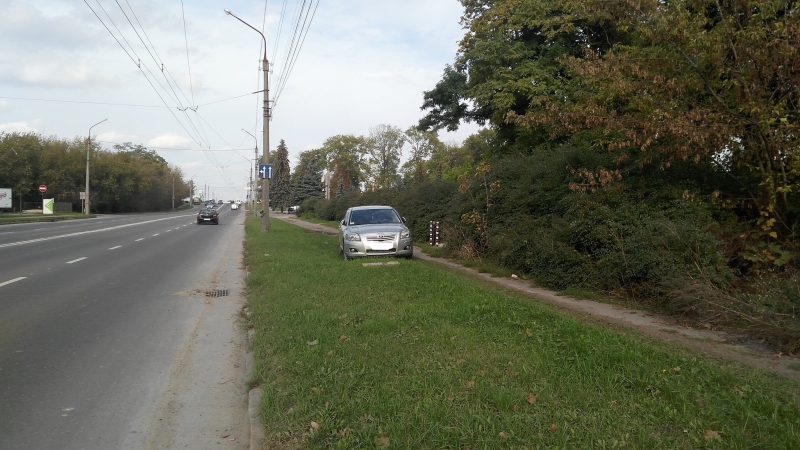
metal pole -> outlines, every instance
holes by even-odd
[[[18,185],[19,197],[19,213],[21,216],[22,212],[22,172],[21,168],[19,169],[20,173],[20,180]],[[17,161],[19,159],[19,155],[13,147],[10,147],[17,157]],[[13,193],[12,195],[12,203],[13,201]]]
[[[85,186],[85,209],[84,214],[89,215],[90,213],[90,159],[91,137],[91,131],[93,127],[101,123],[105,122],[107,118],[93,125],[89,129],[86,156],[86,163]]]
[[[258,213],[256,210],[255,189],[255,183],[253,177],[254,166],[257,164],[258,158],[258,153],[257,138],[246,130],[241,129],[249,135],[254,138],[255,142],[254,156],[253,165],[249,168],[251,169],[250,180],[250,202],[252,211],[254,217],[257,217]]]
[[[175,179],[174,174],[173,172],[172,181],[172,210],[174,213],[175,206],[174,208],[175,192],[174,185]]]
[[[232,16],[252,29],[261,35],[264,47],[264,54],[262,62],[262,69],[264,73],[263,115],[263,128],[262,145],[263,151],[261,164],[269,164],[269,120],[270,116],[269,107],[269,85],[268,81],[269,65],[267,58],[267,51],[266,40],[263,33],[237,16],[228,9],[224,9],[225,13]],[[262,205],[264,212],[261,223],[261,232],[267,232],[270,230],[269,213],[269,180],[266,178],[262,178]]]
[[[269,164],[269,154],[270,150],[269,141],[269,123],[270,119],[269,102],[269,86],[268,81],[269,67],[266,55],[266,42],[264,39],[264,52],[263,65],[262,69],[264,73],[263,117],[263,145],[262,164]],[[264,208],[264,212],[261,223],[261,231],[266,232],[270,231],[269,185],[269,178],[262,178],[262,205]]]

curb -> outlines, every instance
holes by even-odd
[[[254,388],[249,391],[248,396],[248,413],[250,428],[250,450],[260,450],[264,441],[264,431],[260,420],[259,411],[259,407],[262,395],[262,392],[260,388]]]
[[[259,450],[263,447],[265,432],[260,419],[259,409],[262,396],[262,391],[260,387],[255,387],[248,392],[248,412],[249,434],[249,446],[250,450]],[[248,351],[245,357],[245,369],[248,379],[248,383],[253,372],[254,364],[253,340],[255,333],[255,329],[249,329],[247,333],[247,343]]]

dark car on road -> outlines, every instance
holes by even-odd
[[[206,223],[211,223],[217,225],[219,224],[219,215],[217,210],[211,209],[202,209],[197,216],[197,221],[198,225]]]

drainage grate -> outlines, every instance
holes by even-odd
[[[206,296],[207,297],[221,297],[228,296],[229,294],[229,290],[213,290],[205,292]]]

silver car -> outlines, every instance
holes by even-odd
[[[345,260],[353,258],[369,256],[400,256],[410,259],[413,255],[413,243],[410,231],[405,225],[405,219],[400,216],[395,209],[389,206],[362,206],[349,208],[339,226],[339,251]]]

